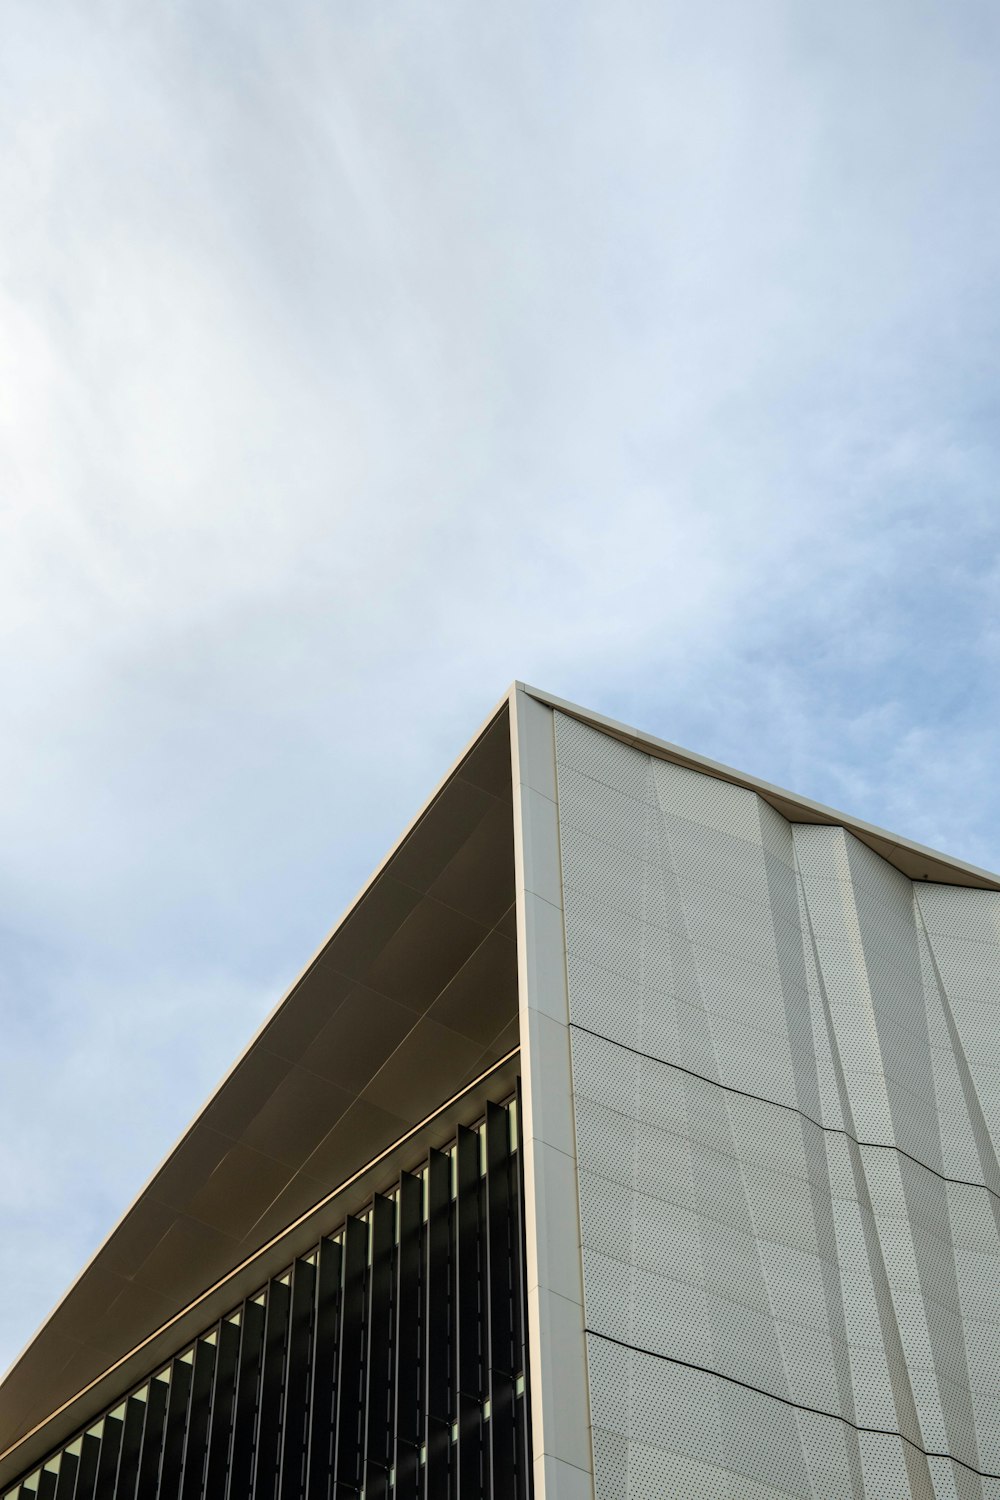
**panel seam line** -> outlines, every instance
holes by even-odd
[[[925,1449],[897,1429],[885,1429],[858,1424],[838,1413],[810,1406],[761,1388],[724,1372],[654,1350],[631,1344],[587,1326],[586,1333],[623,1349],[667,1362],[689,1370],[706,1374],[785,1405],[833,1421],[840,1422],[858,1432],[897,1438],[925,1457],[945,1460],[956,1464],[981,1478],[1000,1479],[1000,1473],[980,1470],[949,1453]]]
[[[812,1124],[823,1133],[842,1135],[860,1148],[892,1151],[949,1184],[981,1189],[1000,1201],[1000,1195],[985,1183],[947,1176],[896,1144],[861,1140],[844,1128],[825,1125],[798,1107],[720,1082],[679,1064],[642,1051],[570,1020],[570,1029],[578,1031],[626,1051],[633,1055],[669,1068],[724,1091],[793,1113]]]

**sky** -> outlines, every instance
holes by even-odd
[[[990,869],[1000,868],[1000,189],[1000,11],[993,0],[728,0],[468,6],[445,0],[6,1],[0,57],[0,807],[0,1369],[14,1358],[510,682],[519,678]]]

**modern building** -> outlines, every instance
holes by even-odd
[[[1000,1500],[1000,880],[981,871],[519,684],[515,684],[0,1386],[0,1495],[5,1500],[404,1500],[775,1500]]]

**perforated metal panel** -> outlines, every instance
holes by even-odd
[[[912,883],[841,828],[789,824],[753,792],[648,756],[568,717],[556,714],[558,789],[585,1291],[598,1499],[726,1496],[893,1497],[1000,1496],[1000,893]]]

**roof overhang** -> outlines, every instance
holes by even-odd
[[[348,1210],[349,1185],[362,1180],[366,1194],[378,1186],[377,1163],[405,1147],[414,1130],[457,1095],[472,1108],[475,1082],[518,1047],[512,784],[507,698],[500,704],[14,1365],[0,1388],[0,1484],[64,1440],[143,1374],[131,1356],[142,1348],[148,1361],[166,1357],[187,1338],[192,1307],[210,1322],[220,1286],[239,1299],[232,1276],[268,1275],[261,1253],[304,1224],[313,1239]]]

